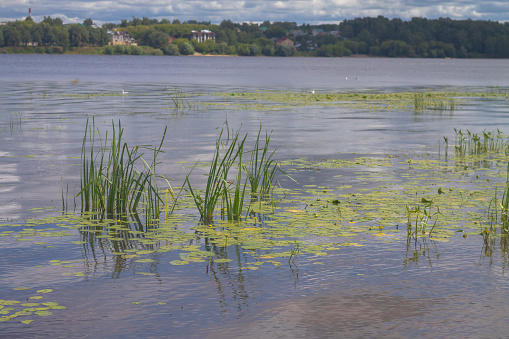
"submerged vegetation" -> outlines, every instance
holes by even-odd
[[[216,93],[216,95],[226,97],[228,102],[214,105],[218,106],[223,105],[233,109],[236,105],[239,109],[264,109],[279,110],[297,106],[332,106],[356,109],[378,110],[407,109],[413,109],[417,111],[429,110],[448,111],[454,111],[460,104],[469,102],[469,98],[503,98],[508,100],[509,94],[506,90],[475,92],[447,92],[426,90],[422,91],[377,93],[369,92],[322,92],[314,90],[310,92],[264,91],[248,92]]]
[[[454,110],[455,106],[455,100],[443,93],[429,92],[426,93],[422,92],[415,92],[414,95],[414,106],[416,110],[425,110],[429,109],[440,110]]]

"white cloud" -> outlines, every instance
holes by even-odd
[[[382,15],[391,18],[409,19],[416,16],[429,18],[448,17],[455,19],[465,19],[506,20],[509,16],[509,2],[496,0],[479,1],[475,0],[314,0],[244,0],[240,1],[228,0],[122,0],[118,1],[102,0],[94,1],[76,0],[72,1],[50,0],[0,0],[0,13],[2,13],[3,21],[24,19],[28,14],[28,7],[32,8],[33,18],[42,18],[43,16],[60,17],[66,22],[81,22],[87,18],[91,18],[96,22],[118,22],[122,19],[130,20],[133,16],[138,17],[178,18],[182,21],[190,19],[210,21],[218,23],[224,19],[229,19],[235,22],[252,21],[290,21],[311,23],[340,21],[357,17]]]

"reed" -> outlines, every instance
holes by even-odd
[[[253,151],[244,152],[247,133],[242,139],[238,132],[230,134],[228,127],[226,141],[222,140],[224,131],[222,130],[217,140],[214,155],[210,166],[205,189],[201,194],[191,186],[189,178],[191,173],[187,176],[184,184],[194,201],[200,214],[201,221],[205,223],[212,222],[214,213],[218,204],[221,204],[221,217],[230,220],[240,220],[243,212],[249,183],[251,201],[256,197],[262,198],[272,192],[276,179],[276,173],[281,170],[273,158],[274,152],[269,152],[270,133],[266,133],[264,141],[260,127]],[[243,156],[246,152],[251,154],[250,160],[246,165],[243,161]],[[237,168],[233,178],[231,178],[233,168]]]
[[[407,237],[417,239],[417,237],[426,235],[431,236],[437,225],[438,220],[438,216],[442,214],[440,211],[439,207],[436,207],[436,211],[433,211],[433,201],[422,198],[421,203],[424,207],[417,206],[410,208],[406,204],[407,216]],[[413,222],[412,217],[415,216],[415,225]]]
[[[501,216],[501,227],[502,233],[508,234],[509,232],[509,163],[508,163],[505,186],[501,202],[501,209],[502,207]]]
[[[178,114],[182,114],[187,112],[191,110],[192,106],[191,100],[185,99],[185,95],[180,90],[176,89],[172,90],[174,91],[168,91],[165,87],[164,93],[168,96],[171,101],[172,107],[171,107],[174,111],[174,112]]]
[[[184,183],[188,188],[188,190],[191,195],[200,214],[201,222],[208,223],[212,222],[214,212],[220,198],[230,199],[222,195],[228,195],[231,190],[229,189],[228,176],[231,168],[235,162],[241,155],[243,149],[243,145],[246,137],[239,143],[239,133],[235,134],[230,142],[222,142],[223,130],[222,130],[216,142],[216,146],[213,158],[210,166],[203,198],[197,191],[193,189],[189,180],[190,173],[188,174]],[[226,206],[227,209],[236,206],[236,210],[243,208],[240,205],[240,195],[239,198]],[[237,187],[241,184],[239,181],[235,183],[235,192],[240,194]],[[236,215],[234,212],[227,211],[227,215]]]
[[[451,111],[455,109],[455,101],[451,96],[447,96],[443,93],[435,92],[416,92],[413,96],[414,108],[417,110],[451,110]]]
[[[274,186],[275,177],[278,170],[277,162],[273,158],[275,151],[269,152],[269,146],[271,135],[271,133],[265,133],[265,140],[263,145],[261,145],[260,140],[262,126],[260,126],[255,144],[255,149],[251,153],[251,158],[249,164],[243,166],[245,172],[246,172],[251,188],[251,197],[262,196],[267,195]]]
[[[107,132],[103,143],[98,128],[94,125],[96,121],[92,120],[92,124],[87,123],[82,145],[81,160],[82,164],[81,168],[80,191],[75,197],[80,197],[82,211],[94,211],[109,217],[132,214],[137,216],[140,206],[144,210],[147,220],[158,217],[162,200],[158,192],[155,170],[157,156],[160,152],[166,133],[165,129],[160,145],[154,148],[147,146],[129,148],[127,144],[122,142],[123,130],[119,120],[118,129],[112,122],[112,137],[109,141]],[[141,149],[153,150],[153,159],[150,165],[142,158]],[[142,161],[144,165],[144,170],[138,170],[136,165]],[[99,140],[100,149],[96,151],[96,132]]]
[[[489,153],[506,151],[508,150],[508,146],[503,136],[501,131],[497,129],[497,132],[489,132],[483,131],[482,134],[474,133],[468,130],[464,131],[454,128],[455,132],[455,145],[456,155],[461,156],[477,155]]]
[[[244,145],[247,134],[239,143],[237,147],[237,174],[235,180],[232,182],[228,182],[226,176],[224,178],[222,199],[226,214],[227,220],[240,220],[244,204],[247,181],[242,176],[242,166],[243,168],[242,160]],[[238,139],[238,135],[233,138]]]
[[[9,129],[11,132],[16,131],[21,131],[22,129],[22,114],[20,113],[14,113],[14,114],[10,116],[9,123]]]

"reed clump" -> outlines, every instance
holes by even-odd
[[[407,234],[408,238],[416,239],[421,236],[428,234],[430,238],[437,225],[438,217],[441,213],[439,207],[436,207],[436,211],[434,211],[433,206],[433,201],[422,198],[421,203],[423,205],[422,209],[420,205],[410,208],[406,204],[407,216]],[[413,222],[413,217],[415,217],[415,222]]]
[[[166,128],[159,147],[142,146],[128,147],[127,143],[122,142],[123,130],[119,120],[118,127],[112,122],[112,135],[110,139],[107,132],[103,141],[93,119],[90,125],[88,119],[82,144],[81,159],[81,171],[80,190],[76,197],[80,198],[82,211],[93,211],[109,218],[117,216],[133,215],[137,217],[140,210],[144,210],[147,220],[159,217],[161,203],[163,202],[158,191],[155,168],[157,156],[161,151],[161,147],[165,137]],[[153,161],[149,164],[143,158],[142,149],[153,151]],[[140,171],[139,167],[144,167]]]
[[[181,114],[186,113],[190,111],[192,107],[192,104],[190,100],[185,98],[185,94],[183,94],[181,90],[177,89],[172,90],[174,91],[169,91],[169,90],[165,88],[164,92],[168,97],[171,101],[171,109],[173,109],[176,114]]]
[[[413,96],[414,108],[417,110],[449,110],[451,111],[455,109],[455,100],[451,97],[438,92],[416,92]]]
[[[507,150],[507,144],[505,141],[501,131],[497,129],[497,132],[488,132],[484,131],[481,133],[474,133],[467,130],[464,132],[460,129],[455,129],[455,147],[456,155],[461,156],[477,155],[496,152],[502,152]]]
[[[248,187],[250,192],[251,202],[264,197],[271,192],[276,183],[276,174],[281,171],[273,157],[275,151],[269,152],[270,133],[265,133],[265,139],[261,138],[261,125],[260,127],[253,151],[244,151],[247,134],[241,138],[240,133],[234,133],[232,138],[223,139],[223,129],[217,140],[214,154],[207,177],[206,187],[201,193],[192,187],[189,178],[191,173],[187,176],[184,184],[189,192],[200,214],[201,221],[205,223],[211,223],[216,209],[220,205],[220,214],[223,219],[239,221],[241,217],[245,206]],[[246,152],[251,154],[250,160],[247,164],[243,162],[243,156]]]
[[[262,197],[270,193],[271,190],[274,186],[276,174],[280,169],[277,163],[273,158],[275,151],[269,152],[268,144],[270,143],[271,133],[266,132],[264,140],[261,140],[261,132],[262,126],[260,125],[256,141],[254,150],[251,151],[251,157],[250,161],[247,165],[243,165],[244,171],[246,172],[250,185],[252,198],[257,197]]]

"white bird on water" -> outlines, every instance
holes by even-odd
[[[313,89],[310,91],[308,92],[314,94],[315,92],[315,90]]]
[[[122,88],[122,94],[125,95],[129,93],[130,92],[124,91]]]

